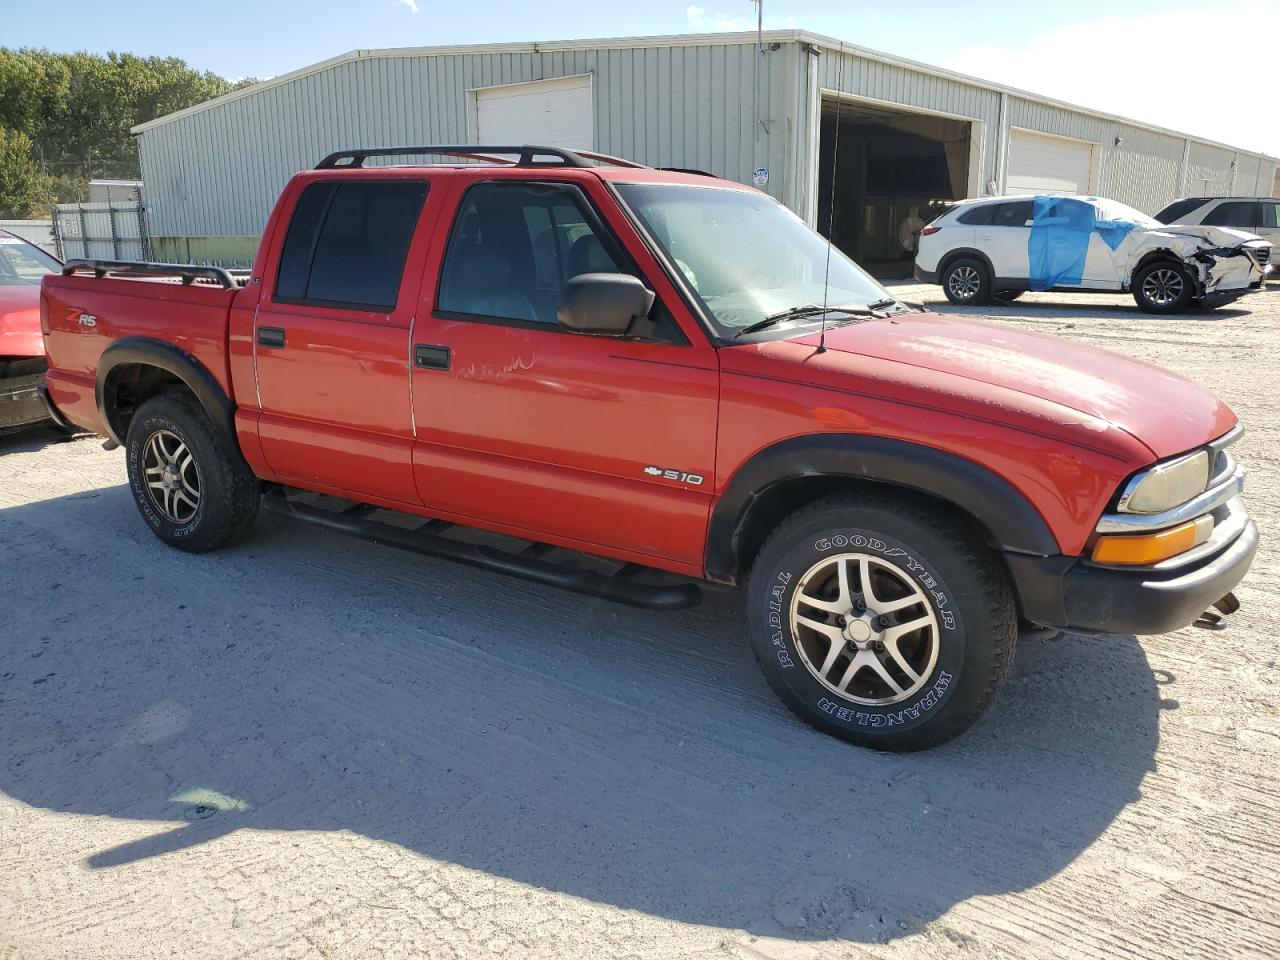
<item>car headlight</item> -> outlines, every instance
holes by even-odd
[[[1169,510],[1194,498],[1206,490],[1209,481],[1211,461],[1207,450],[1200,451],[1157,465],[1134,477],[1126,487],[1117,506],[1118,511],[1123,513],[1154,514]]]

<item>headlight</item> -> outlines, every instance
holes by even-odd
[[[1156,466],[1133,478],[1126,487],[1118,504],[1118,510],[1123,513],[1154,514],[1164,512],[1190,500],[1204,492],[1209,482],[1210,460],[1207,450],[1200,451]]]

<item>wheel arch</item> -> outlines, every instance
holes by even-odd
[[[938,276],[941,281],[945,272],[956,260],[971,257],[980,261],[986,266],[991,283],[995,282],[996,276],[993,266],[988,256],[980,250],[969,247],[958,247],[947,252],[939,261],[937,269]]]
[[[146,337],[129,337],[118,340],[105,350],[99,361],[96,378],[95,397],[101,420],[112,440],[122,444],[131,417],[141,403],[152,396],[175,389],[184,389],[194,396],[209,416],[216,429],[226,437],[234,449],[239,449],[234,426],[234,404],[210,371],[197,360],[174,344]]]
[[[1144,254],[1135,264],[1130,272],[1125,290],[1132,293],[1134,289],[1134,278],[1145,268],[1155,263],[1164,262],[1171,264],[1180,270],[1191,284],[1193,297],[1200,297],[1204,295],[1203,285],[1200,279],[1199,272],[1191,267],[1187,260],[1168,248],[1164,247],[1159,247]]]
[[[798,437],[779,442],[755,454],[737,470],[714,505],[709,523],[705,559],[708,579],[737,584],[766,535],[783,517],[805,504],[830,494],[860,488],[870,491],[923,498],[959,511],[959,516],[995,549],[1045,556],[1061,553],[1057,540],[1036,508],[1011,484],[984,467],[962,457],[922,445],[884,438],[845,434],[824,434]]]

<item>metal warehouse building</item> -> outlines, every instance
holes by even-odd
[[[1069,192],[1106,195],[1152,213],[1179,195],[1271,195],[1279,178],[1275,158],[1049,99],[801,31],[354,51],[137,127],[152,258],[166,261],[250,261],[272,205],[286,178],[339,148],[468,143],[526,143],[594,150],[658,166],[696,169],[761,187],[825,231],[833,151],[837,142],[835,242],[874,272],[892,276],[909,258],[902,225],[948,201],[986,193]]]

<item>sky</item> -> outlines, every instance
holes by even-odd
[[[1005,0],[912,0],[908,3],[859,3],[854,0],[764,0],[766,28],[797,28],[1229,144],[1280,156],[1275,28],[1280,18],[1280,0],[1242,0],[1230,3],[1181,0]],[[749,0],[607,2],[574,0],[221,0],[209,4],[182,0],[59,0],[55,16],[49,4],[20,0],[0,0],[0,46],[179,56],[195,67],[231,78],[275,76],[357,48],[572,39],[755,29],[755,5]]]

